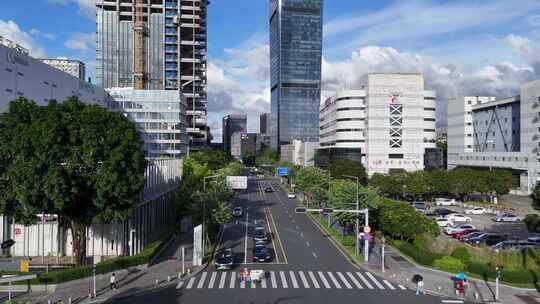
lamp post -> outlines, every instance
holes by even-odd
[[[356,176],[343,175],[341,176],[355,180],[356,180],[356,194],[357,192],[356,199],[356,210],[359,210],[359,178]],[[356,234],[355,238],[356,240],[356,244],[355,255],[359,255],[359,222],[358,215],[356,215]],[[367,225],[367,213],[366,215],[366,227]]]

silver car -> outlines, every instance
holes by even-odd
[[[504,213],[497,216],[497,217],[493,219],[496,222],[520,222],[522,219],[516,215],[508,213]]]

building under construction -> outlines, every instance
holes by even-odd
[[[185,98],[186,108],[186,128],[189,136],[191,150],[206,146],[211,139],[207,125],[207,99],[206,90],[207,78],[206,74],[207,64],[207,7],[209,3],[207,0],[97,0],[97,84],[105,88],[132,88],[140,90],[181,90]]]

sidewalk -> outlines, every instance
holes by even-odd
[[[401,255],[397,250],[387,246],[385,248],[385,272],[382,274],[381,261],[381,251],[378,243],[371,251],[369,264],[360,265],[390,280],[403,285],[411,289],[415,289],[415,284],[410,281],[414,274],[419,274],[423,276],[426,290],[431,293],[452,298],[475,302],[483,302],[514,303],[519,304],[537,303],[535,299],[540,299],[540,294],[536,291],[528,289],[515,288],[507,285],[500,285],[499,290],[499,300],[495,302],[495,283],[471,278],[469,278],[469,286],[464,297],[456,297],[453,287],[452,274],[428,268],[414,264],[408,258]]]
[[[153,265],[143,265],[115,272],[118,288],[113,291],[110,290],[109,285],[110,274],[104,274],[96,276],[96,298],[89,298],[93,288],[93,277],[68,282],[57,285],[55,292],[45,295],[32,295],[32,303],[48,303],[49,299],[52,303],[61,300],[66,304],[71,296],[72,303],[77,303],[100,302],[115,297],[124,297],[141,292],[147,292],[156,287],[161,287],[167,283],[169,277],[171,284],[178,281],[178,275],[182,273],[182,247],[185,247],[185,271],[190,271],[194,273],[203,268],[200,266],[192,268],[193,236],[192,230],[173,239],[164,251],[153,261]]]

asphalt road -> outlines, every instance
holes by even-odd
[[[351,264],[347,258],[306,215],[293,213],[298,201],[294,199],[288,199],[286,193],[281,191],[277,180],[267,179],[261,180],[249,179],[248,189],[236,196],[234,205],[243,207],[244,213],[241,218],[236,218],[226,225],[222,241],[224,246],[233,248],[237,265],[232,271],[217,271],[211,265],[197,276],[174,287],[164,289],[133,298],[112,301],[112,303],[274,303],[382,303],[441,303],[441,299],[433,296],[416,296],[413,291],[407,290],[402,286],[387,281]],[[272,236],[267,246],[275,253],[272,263],[254,264],[252,258],[253,241],[252,236],[255,221],[263,223]],[[238,278],[238,271],[244,267],[265,270],[267,278],[256,284],[242,283]],[[263,191],[267,187],[273,187],[275,191],[267,193]]]

